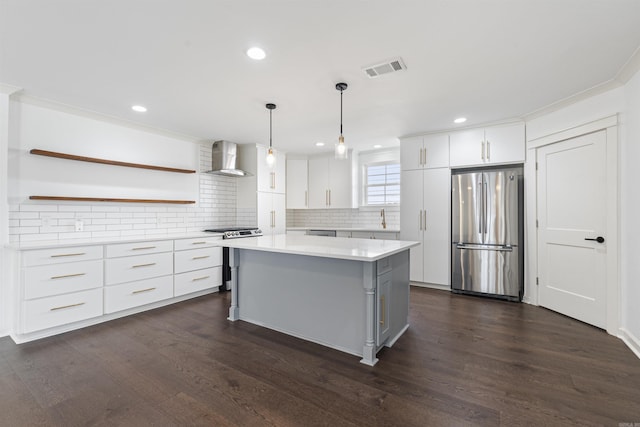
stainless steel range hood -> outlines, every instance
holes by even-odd
[[[238,155],[237,144],[227,141],[221,140],[213,142],[212,151],[212,170],[206,172],[208,173],[222,175],[232,177],[240,177],[251,176],[252,174],[243,170],[237,169]]]

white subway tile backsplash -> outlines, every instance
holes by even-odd
[[[156,235],[200,231],[207,228],[244,224],[250,214],[236,216],[236,179],[202,173],[199,178],[200,198],[195,206],[144,206],[104,204],[100,203],[83,205],[71,204],[51,204],[44,202],[28,202],[9,205],[9,241],[14,242],[25,241],[67,239],[92,237],[96,238],[105,237]],[[200,146],[200,167],[202,171],[211,170],[211,143],[205,143]],[[75,232],[75,219],[82,219],[84,226],[82,232]],[[255,210],[251,221],[255,223]]]

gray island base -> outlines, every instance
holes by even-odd
[[[230,247],[231,285],[231,302],[228,321],[242,320],[361,357],[361,363],[372,366],[378,361],[376,354],[384,346],[391,347],[408,327],[409,289],[409,248],[419,243],[413,242],[389,241],[306,236],[276,235],[257,238],[224,241],[223,245]]]

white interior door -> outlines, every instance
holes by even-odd
[[[539,301],[540,305],[601,328],[606,328],[606,293],[607,237],[606,232],[607,166],[606,131],[601,131],[545,146],[537,150],[538,172],[538,255]],[[605,241],[588,240],[602,237]]]

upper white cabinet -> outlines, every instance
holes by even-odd
[[[273,166],[269,167],[266,162],[267,151],[267,147],[258,145],[256,147],[257,160],[256,163],[257,191],[270,192],[284,194],[286,190],[286,158],[284,154],[274,149],[275,158],[275,162]]]
[[[353,208],[357,207],[357,177],[355,174],[357,171],[357,159],[355,155],[350,155],[348,160],[337,160],[333,156],[313,157],[308,160],[308,207],[312,209],[327,208]]]
[[[456,167],[525,162],[525,123],[517,123],[477,129],[472,129],[456,132],[450,134],[450,167]]]
[[[308,161],[305,159],[287,159],[286,164],[286,205],[287,209],[304,209],[308,208]]]
[[[400,149],[402,170],[410,170],[425,169],[449,166],[449,134],[436,134],[402,139]]]
[[[238,214],[247,218],[251,217],[253,220],[245,219],[245,225],[255,225],[262,229],[264,234],[271,234],[284,233],[286,229],[286,203],[285,199],[286,183],[286,158],[285,154],[274,150],[276,157],[276,161],[272,168],[266,164],[267,147],[253,144],[238,145],[239,151],[239,168],[254,175],[237,179],[237,191],[236,206]]]

